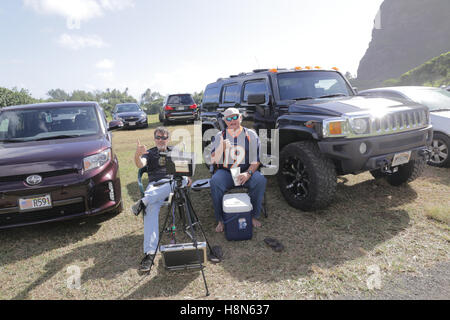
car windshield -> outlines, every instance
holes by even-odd
[[[195,103],[192,97],[193,96],[187,95],[172,95],[174,96],[170,96],[167,103],[170,104],[178,104],[191,105]]]
[[[125,105],[121,105],[117,107],[117,113],[132,112],[137,112],[141,111],[141,110],[138,105],[134,104],[129,104]]]
[[[318,98],[328,98],[342,96],[348,96],[353,94],[342,76],[338,72],[324,71],[306,71],[304,72],[296,72],[282,73],[278,74],[278,85],[281,100],[300,100]]]
[[[98,118],[94,107],[71,107],[57,108],[45,108],[9,110],[0,111],[0,143],[8,143],[30,141],[49,140],[67,138],[98,134],[100,129]]]
[[[436,88],[423,88],[419,89],[404,90],[404,94],[406,95],[412,100],[428,107],[431,111],[436,110],[450,110],[450,92],[442,89]]]

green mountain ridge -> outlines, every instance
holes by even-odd
[[[405,73],[442,54],[450,51],[450,0],[384,0],[380,7],[376,23],[372,32],[372,39],[366,52],[360,61],[357,73],[357,78],[353,83],[360,89],[364,89],[382,86],[384,81],[401,77]]]
[[[402,86],[406,85],[429,86],[438,87],[444,85],[450,85],[450,51],[430,60],[419,66],[405,73],[398,78],[389,79],[383,82],[383,86]]]

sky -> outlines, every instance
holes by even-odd
[[[108,88],[126,90],[138,100],[147,88],[165,95],[174,93],[199,92],[218,78],[259,68],[292,68],[296,66],[320,66],[324,68],[338,67],[342,72],[349,72],[356,77],[358,65],[368,47],[382,0],[133,0],[0,0],[0,87],[26,89],[36,98],[47,98],[48,90],[60,88],[70,93],[74,90],[96,91]]]

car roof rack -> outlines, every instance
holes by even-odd
[[[267,71],[269,71],[269,69],[254,69],[253,72],[256,73]]]

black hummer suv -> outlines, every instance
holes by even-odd
[[[261,133],[261,129],[267,129],[267,140],[277,144],[269,151],[272,162],[276,164],[278,185],[284,197],[291,206],[305,211],[323,208],[329,205],[335,194],[337,183],[337,175],[356,174],[369,170],[375,178],[386,178],[391,185],[399,185],[416,179],[423,171],[428,155],[427,147],[432,141],[432,128],[427,107],[411,102],[394,99],[375,98],[358,96],[347,80],[337,69],[297,68],[291,70],[281,69],[260,69],[218,80],[214,83],[208,84],[205,90],[201,108],[202,130],[204,134],[209,129],[223,130],[225,126],[220,112],[231,106],[240,109],[243,114],[254,121],[254,129]],[[207,148],[209,140],[203,146]]]

